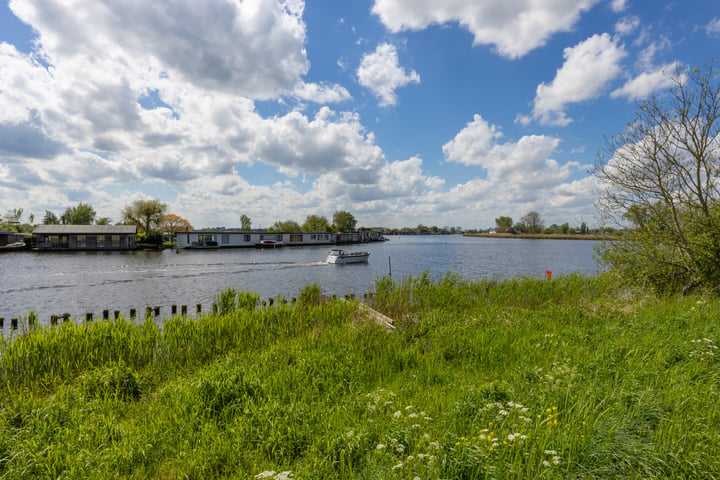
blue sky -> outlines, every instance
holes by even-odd
[[[310,213],[332,217],[334,210],[352,211],[361,226],[459,226],[466,229],[492,227],[497,216],[510,216],[516,220],[530,211],[539,211],[545,223],[596,224],[594,196],[598,184],[588,170],[604,146],[604,137],[618,134],[633,117],[635,104],[654,92],[662,97],[670,85],[669,74],[679,66],[704,67],[720,49],[720,5],[713,1],[563,0],[314,0],[174,0],[170,1],[118,0],[93,1],[13,0],[0,6],[0,214],[19,207],[39,221],[46,209],[58,214],[81,201],[93,206],[98,214],[119,222],[121,209],[139,198],[158,198],[168,204],[168,211],[187,218],[195,227],[238,226],[241,214],[250,215],[256,228],[281,220],[303,222]]]

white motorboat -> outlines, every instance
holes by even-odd
[[[366,263],[370,254],[369,252],[347,252],[341,249],[332,249],[329,254],[326,260],[327,263],[336,264],[361,263]]]

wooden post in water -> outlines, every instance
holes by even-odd
[[[159,316],[160,312],[160,306],[155,306],[154,309],[154,313],[155,317]]]
[[[197,304],[196,307],[196,311],[198,314],[202,312],[202,306],[201,304]]]
[[[145,317],[147,318],[151,316],[152,312],[152,308],[148,306],[147,308],[146,306],[146,313]]]
[[[269,306],[272,307],[274,302],[274,299],[273,298],[269,298]]]
[[[215,316],[218,312],[218,305],[215,303],[213,303],[212,306],[212,311]]]
[[[16,330],[18,327],[18,319],[16,318],[11,318],[11,326],[12,330]]]
[[[86,320],[88,322],[92,322],[93,318],[93,314],[90,312],[91,313],[86,313],[85,321]]]
[[[104,310],[103,311],[103,320],[108,320],[109,318],[109,311],[110,310],[106,309]]]
[[[176,315],[177,313],[177,305],[173,304],[172,306],[171,304],[171,313],[172,315]]]
[[[134,320],[136,316],[136,310],[135,308],[131,308],[130,311],[130,316],[131,320]]]
[[[0,317],[0,329],[4,328],[4,317]]]
[[[389,272],[389,277],[393,276],[392,275],[391,259],[390,255],[388,258]]]
[[[181,308],[181,314],[184,316],[188,315],[187,314],[187,305],[182,305]]]
[[[115,310],[114,312],[114,316],[115,320],[118,320],[120,317],[120,312],[119,310]]]
[[[63,318],[63,322],[68,322],[70,319],[70,313],[63,313],[62,318]]]
[[[50,322],[52,326],[57,325],[58,321],[58,316],[56,315],[51,315]]]

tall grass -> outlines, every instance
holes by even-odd
[[[563,276],[552,280],[469,281],[452,274],[435,280],[426,274],[415,278],[378,280],[373,297],[374,306],[397,319],[393,333],[361,317],[352,301],[321,301],[317,286],[307,286],[295,304],[239,306],[241,294],[225,292],[223,314],[134,324],[123,320],[27,329],[3,346],[0,421],[0,475],[4,478],[324,478],[443,479],[530,478],[717,478],[720,474],[720,424],[718,359],[720,306],[715,298],[659,297],[622,288],[610,277]]]

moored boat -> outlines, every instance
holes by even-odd
[[[368,252],[347,252],[341,249],[332,249],[326,259],[326,262],[332,264],[364,263],[368,262],[368,260],[370,253]]]
[[[278,248],[283,247],[284,243],[273,240],[267,239],[265,239],[255,243],[256,248]]]

